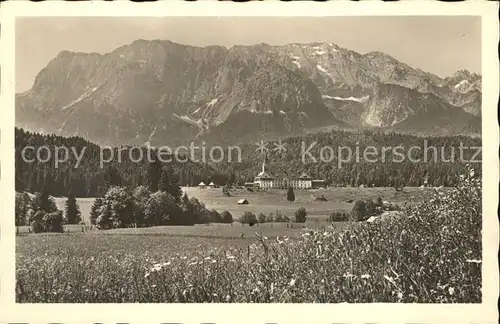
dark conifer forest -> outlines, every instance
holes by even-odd
[[[15,179],[16,191],[39,192],[45,185],[52,196],[67,196],[70,191],[76,197],[91,197],[102,196],[111,185],[121,185],[132,189],[142,185],[151,187],[150,179],[157,178],[156,186],[162,186],[162,182],[175,182],[182,186],[194,186],[202,181],[206,183],[213,182],[218,185],[241,185],[253,179],[261,169],[263,155],[256,151],[257,146],[253,143],[241,146],[241,161],[236,150],[232,150],[232,161],[228,161],[227,156],[220,162],[211,162],[208,154],[205,162],[191,159],[187,156],[171,156],[171,162],[165,163],[158,161],[155,150],[151,155],[154,159],[148,160],[147,147],[135,148],[124,146],[114,148],[114,160],[101,164],[101,147],[80,137],[66,137],[34,133],[15,128]],[[291,138],[282,141],[286,151],[277,152],[271,141],[267,147],[266,170],[277,176],[297,177],[303,172],[307,172],[312,178],[325,180],[329,186],[421,186],[425,181],[432,186],[450,186],[455,183],[457,173],[469,163],[480,172],[481,153],[477,154],[481,139],[464,136],[444,137],[422,137],[393,133],[332,131]],[[383,147],[398,147],[405,155],[412,146],[422,148],[412,150],[412,160],[398,156],[389,150],[382,155]],[[62,161],[56,166],[54,156],[57,147],[67,147],[70,153],[67,161]],[[340,164],[336,154],[340,147],[350,147],[353,153],[361,152],[348,159],[346,151],[341,149],[343,160]],[[372,145],[378,153],[377,158],[363,156],[365,149]],[[83,153],[80,164],[71,149],[78,154]],[[424,142],[428,148],[427,159],[424,160]],[[46,147],[51,153],[51,159],[45,162],[47,155]],[[144,159],[137,161],[140,149],[143,153]],[[25,152],[26,160],[21,157],[25,147]],[[207,144],[206,153],[211,148]],[[304,155],[304,148],[309,153]],[[459,146],[463,147],[461,155]],[[39,157],[34,153],[38,151]]]

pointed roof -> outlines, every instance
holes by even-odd
[[[214,186],[215,185],[214,182],[210,182],[209,186]]]
[[[204,182],[200,182],[199,186],[205,186],[206,184]]]
[[[274,178],[269,174],[266,172],[261,172],[257,175],[256,179],[265,180],[270,180]]]
[[[266,180],[270,180],[273,179],[271,175],[265,171],[265,167],[267,158],[267,155],[265,155],[263,161],[262,165],[262,169],[260,173],[257,175],[256,179]]]
[[[303,172],[299,177],[299,179],[304,180],[308,180],[312,178],[305,172]]]

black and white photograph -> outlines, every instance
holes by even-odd
[[[12,210],[1,218],[12,218],[13,269],[12,300],[17,304],[120,304],[137,303],[174,304],[275,304],[463,304],[496,306],[491,299],[499,290],[484,280],[498,284],[497,252],[484,254],[498,247],[498,223],[494,198],[484,198],[498,182],[498,157],[485,149],[498,141],[498,130],[492,128],[498,95],[498,78],[487,81],[496,68],[485,63],[484,43],[498,40],[498,29],[486,37],[484,9],[475,14],[419,15],[407,10],[398,15],[286,16],[253,15],[129,16],[17,16],[12,21],[15,58],[12,103],[15,125],[2,125],[2,132],[12,132],[12,149],[2,148],[2,174],[16,192]],[[10,174],[4,166],[7,154],[12,162]]]

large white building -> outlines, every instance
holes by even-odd
[[[286,189],[292,187],[298,189],[308,189],[315,188],[324,187],[325,183],[324,180],[320,180],[312,179],[308,174],[304,172],[297,178],[280,177],[276,177],[265,171],[265,160],[262,165],[262,169],[260,173],[254,178],[253,186],[264,189]],[[252,183],[246,183],[246,185],[252,185]]]

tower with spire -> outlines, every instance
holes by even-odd
[[[254,181],[259,187],[264,188],[272,188],[273,186],[273,179],[271,175],[266,172],[265,168],[267,159],[267,155],[264,155],[261,172],[258,174]]]
[[[306,189],[323,187],[325,184],[324,180],[320,180],[312,179],[305,171],[297,178],[288,179],[287,171],[282,173],[286,174],[284,178],[277,176],[273,176],[266,171],[266,165],[268,161],[268,156],[264,153],[261,168],[261,170],[255,178],[253,182],[244,183],[246,187],[256,187],[264,189],[270,189],[274,188],[279,189],[286,189],[291,186],[291,187],[301,189]]]
[[[262,164],[262,168],[261,173],[264,174],[265,172],[265,168],[267,157],[267,155],[264,155],[263,161]]]

